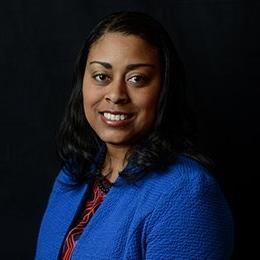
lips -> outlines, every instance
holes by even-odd
[[[102,120],[106,125],[116,127],[120,127],[125,126],[129,124],[133,121],[134,117],[134,113],[128,113],[121,111],[103,111],[98,113],[100,114]]]

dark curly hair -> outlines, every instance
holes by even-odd
[[[118,32],[124,35],[134,35],[140,37],[158,50],[159,52],[162,71],[162,86],[153,131],[141,140],[137,141],[134,145],[126,167],[119,175],[126,179],[129,182],[134,182],[150,172],[155,170],[162,171],[173,162],[179,154],[185,154],[196,159],[205,165],[209,165],[209,161],[200,153],[196,151],[194,143],[195,137],[195,129],[191,123],[192,115],[189,111],[186,101],[185,88],[185,74],[183,65],[172,41],[168,34],[160,23],[147,14],[138,12],[120,11],[107,16],[100,21],[90,33],[85,41],[77,59],[74,72],[72,93],[57,135],[57,151],[67,173],[74,177],[77,183],[87,182],[96,178],[103,178],[100,170],[106,153],[106,147],[90,126],[85,117],[83,106],[82,84],[88,55],[89,51],[93,44],[105,34],[109,32]]]

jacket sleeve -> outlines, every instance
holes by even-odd
[[[187,181],[182,182],[177,191],[173,187],[172,191],[162,195],[154,210],[150,215],[146,225],[145,246],[146,244],[145,259],[208,259],[212,260],[219,259],[230,259],[233,248],[233,221],[231,213],[223,194],[212,176],[204,175],[199,177],[191,178]]]

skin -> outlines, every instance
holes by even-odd
[[[119,33],[105,33],[91,48],[87,60],[83,83],[83,100],[85,116],[89,123],[96,133],[105,143],[107,147],[107,154],[104,166],[103,174],[110,173],[107,177],[110,181],[114,182],[118,176],[118,172],[124,168],[127,162],[126,157],[127,152],[130,151],[133,143],[151,130],[155,119],[156,109],[160,94],[161,84],[161,74],[158,50],[138,36],[130,35],[127,36]],[[113,112],[127,113],[129,117],[123,125],[115,125],[119,123],[105,118],[103,112]]]

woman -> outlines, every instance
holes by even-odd
[[[79,55],[74,75],[74,88],[58,136],[58,150],[63,162],[63,166],[55,182],[41,226],[35,259],[228,259],[231,255],[233,239],[232,218],[227,203],[215,180],[203,164],[206,160],[196,152],[188,136],[183,87],[184,77],[183,67],[170,38],[160,24],[148,15],[135,12],[117,12],[101,20],[88,37]]]

